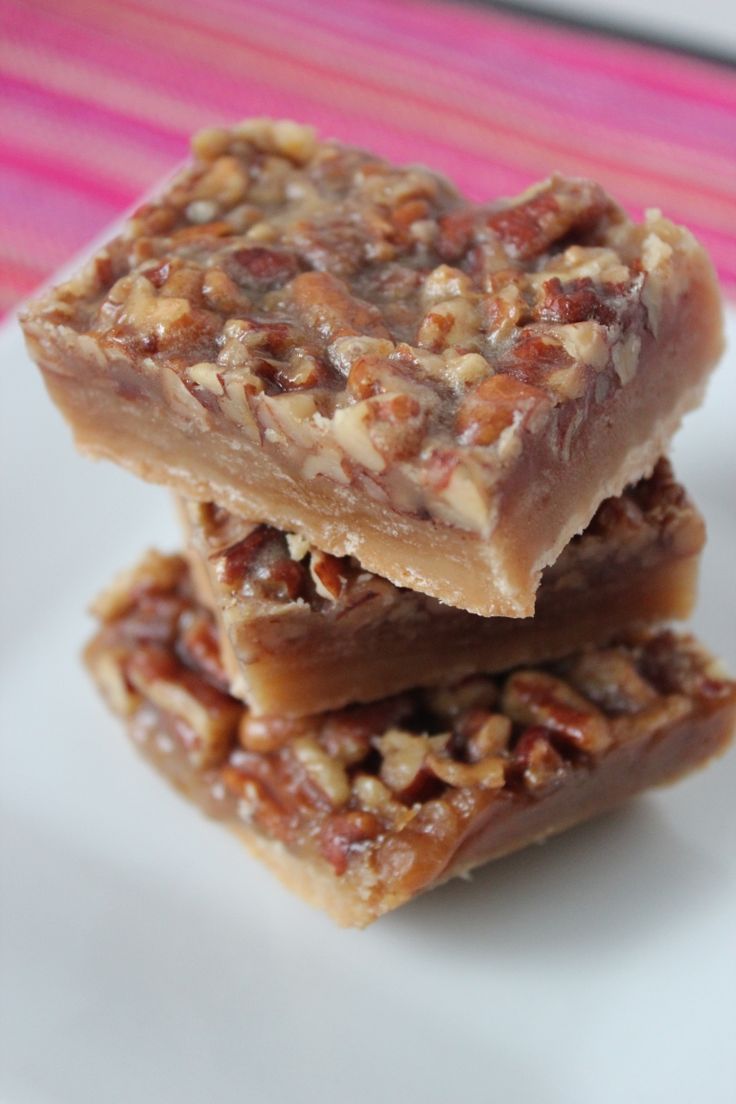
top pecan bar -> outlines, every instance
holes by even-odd
[[[592,182],[554,177],[511,201],[477,206],[462,199],[447,181],[422,168],[395,168],[375,156],[330,142],[318,143],[309,129],[285,122],[250,121],[232,129],[205,132],[194,140],[194,163],[175,178],[161,199],[143,206],[80,274],[31,305],[22,320],[30,348],[83,450],[118,461],[185,494],[305,535],[316,546],[335,555],[351,554],[373,572],[457,606],[486,615],[529,616],[542,569],[588,523],[600,502],[651,470],[685,411],[696,405],[721,347],[720,305],[711,265],[693,237],[653,212],[637,226]]]

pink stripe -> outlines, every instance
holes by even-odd
[[[676,95],[695,95],[717,106],[733,105],[736,101],[733,83],[718,67],[703,65],[688,58],[633,44],[617,44],[596,35],[559,30],[552,26],[531,21],[521,23],[495,12],[492,17],[492,28],[470,8],[459,5],[450,9],[445,5],[409,0],[399,6],[379,0],[373,7],[380,9],[380,18],[388,31],[399,25],[410,33],[424,36],[431,24],[434,39],[472,47],[474,43],[487,41],[490,34],[505,46],[518,46],[525,42],[529,50],[562,64],[572,74],[589,71],[603,71],[641,87],[660,87]],[[355,6],[367,10],[362,2]],[[428,18],[429,6],[434,13]]]
[[[74,251],[79,240],[90,234],[95,225],[104,225],[120,211],[120,203],[110,203],[67,189],[60,190],[52,176],[45,177],[41,180],[33,174],[19,169],[6,168],[0,175],[0,223],[3,227],[0,237],[0,250],[12,251],[22,257],[24,244],[33,238],[35,242],[34,256],[40,251],[55,264],[59,264]],[[135,199],[136,193],[131,193],[128,203]]]
[[[496,51],[491,71],[496,73],[496,80],[489,76],[488,58],[483,58],[483,82],[468,77],[469,53],[465,48],[463,55],[463,72],[453,71],[445,80],[447,53],[444,42],[431,43],[425,58],[418,54],[410,59],[380,40],[368,55],[358,42],[342,45],[339,51],[333,48],[332,53],[347,60],[343,68],[349,73],[355,73],[355,60],[369,71],[391,73],[394,79],[403,83],[410,61],[421,87],[431,92],[442,85],[442,91],[434,96],[435,101],[446,104],[448,96],[463,105],[487,102],[488,89],[493,89],[496,97],[503,93],[507,99],[510,88],[523,111],[531,117],[555,119],[538,96],[543,92],[548,102],[560,101],[564,110],[576,109],[576,129],[586,121],[580,115],[581,99],[590,113],[603,111],[608,121],[620,123],[620,107],[616,115],[609,107],[614,89],[607,79],[599,94],[600,103],[591,103],[596,93],[594,87],[577,88],[573,98],[566,92],[566,84],[556,79],[539,87],[538,72],[534,72],[536,99],[530,95],[531,79],[527,69]],[[721,140],[730,155],[735,137],[733,120],[729,117],[727,130],[722,133],[706,133],[712,120],[712,113],[700,111],[697,116],[680,118],[673,132],[680,133],[688,146],[692,145],[693,136],[705,146]],[[258,9],[249,23],[249,36],[260,26],[267,26],[280,42],[289,41],[288,27],[270,12]],[[299,37],[299,49],[304,50],[305,41],[322,53],[339,40],[330,30],[316,36],[312,28],[304,26]],[[659,139],[662,133],[660,104],[650,96],[648,110],[651,120],[651,129]],[[231,27],[231,15],[223,9],[218,25],[225,29]],[[155,4],[159,11],[175,11],[168,0]],[[631,126],[621,127],[621,140],[631,141]],[[632,101],[635,95],[639,118],[642,117],[641,93],[632,93]],[[407,51],[416,52],[416,39],[407,43]],[[205,18],[212,24],[213,12],[210,7]]]
[[[546,150],[546,156],[538,157],[530,167],[531,172],[545,172],[550,165],[556,165],[570,171],[576,171],[577,165],[565,159],[575,155],[575,145],[538,141],[539,150]],[[676,192],[681,185],[666,174],[643,170],[643,166],[638,166],[640,179],[649,181],[650,195],[662,194],[668,205],[677,205]],[[437,127],[437,117],[456,119],[441,103],[431,103],[435,118],[431,124],[428,115],[421,119],[419,110],[425,102],[415,96],[405,95],[402,107],[406,113],[413,104],[412,127],[423,125]],[[604,176],[616,163],[615,159],[601,158],[586,150],[587,171]],[[334,79],[332,71],[313,62],[302,62],[302,67],[312,73],[313,82],[321,78]],[[513,140],[518,138],[517,129],[508,127],[496,120],[493,128],[497,136],[503,133]],[[167,22],[188,29],[192,27],[191,20],[177,17],[173,11],[167,15]],[[210,27],[206,33],[228,44],[232,44],[233,35]],[[382,95],[386,95],[384,88],[375,82],[362,78],[359,83],[364,90],[377,90]],[[283,50],[273,48],[268,50],[268,58],[280,64],[288,57]],[[730,205],[719,216],[732,222],[736,217],[736,208]],[[128,10],[136,10],[144,19],[150,16],[148,9],[141,9],[140,5],[128,2]],[[468,112],[457,113],[460,118],[488,128],[485,122],[481,123]],[[729,201],[729,197],[714,193],[716,199]],[[662,185],[663,180],[668,180],[667,190],[663,192]],[[359,82],[354,78],[353,85]],[[604,142],[599,148],[606,147]],[[166,77],[165,68],[162,75]]]
[[[709,177],[712,172],[714,178],[716,179],[722,174],[722,170],[717,166],[713,166],[711,172],[706,171]],[[253,19],[249,25],[251,30],[253,27]],[[226,37],[229,41],[231,37],[232,39],[232,35],[227,35]],[[627,140],[630,140],[630,135],[627,135]],[[209,84],[212,83],[210,78]],[[522,114],[527,114],[526,112]]]
[[[383,59],[394,56],[405,70],[408,53],[417,52],[417,58],[421,61],[416,35],[406,39],[406,51],[398,50],[395,42],[386,41],[384,28],[377,31],[368,24],[359,28],[367,40],[375,39],[374,51],[368,58],[363,50],[362,60],[370,62],[371,68],[381,67]],[[517,58],[508,59],[508,49],[499,50],[487,35],[487,46],[493,47],[494,68],[497,72],[500,64],[503,68],[502,79],[495,82],[497,88],[507,88],[510,82],[518,86],[518,94],[532,104],[536,101],[526,94],[532,82],[537,78],[537,72],[530,73],[519,66]],[[300,29],[298,46],[293,47],[299,53],[304,52],[305,38],[318,49],[321,45],[323,50],[331,43],[339,44],[341,50],[332,59],[333,65],[341,60],[341,55],[360,59],[361,42],[341,41],[331,25],[317,36],[314,28],[304,23]],[[279,41],[289,49],[289,41],[295,38],[287,33],[293,26],[294,12],[290,13],[289,20],[280,19],[269,9],[260,7],[252,10],[248,24],[248,38],[260,26],[269,28],[279,36]],[[432,68],[424,68],[423,79],[431,92],[432,86],[443,82],[448,58],[446,40],[438,38],[430,41],[428,55]],[[226,1],[208,7],[202,15],[209,25],[219,29],[228,42],[232,42],[234,35],[232,14]],[[144,7],[146,11],[154,10],[170,17],[180,11],[180,5],[172,4],[170,0],[155,0]],[[462,42],[462,51],[458,57],[466,71],[470,52],[477,44],[477,40],[473,43]],[[450,91],[466,78],[466,72],[450,72],[451,81],[445,83]],[[556,79],[551,90],[556,95],[565,95],[566,85]],[[493,82],[493,74],[489,72],[488,57],[483,55],[482,60],[486,82]],[[613,85],[607,79],[605,83],[606,105],[610,101]],[[352,74],[356,73],[351,60],[344,68]],[[733,134],[733,119],[729,117],[729,133]],[[140,9],[141,5],[128,3],[126,7]],[[221,13],[218,21],[212,21],[219,9]],[[685,121],[683,128],[687,134],[690,125]],[[521,50],[522,55],[528,57],[529,50]],[[589,90],[584,88],[587,103]],[[707,122],[709,117],[707,113],[702,121]],[[692,106],[685,102],[684,108]]]
[[[40,117],[47,117],[67,123],[73,116],[75,126],[97,131],[110,137],[110,141],[118,142],[127,139],[143,142],[150,148],[149,156],[160,157],[162,161],[180,156],[182,151],[182,131],[165,125],[165,120],[154,121],[143,118],[135,119],[121,111],[107,107],[96,100],[92,102],[70,92],[58,91],[51,98],[32,76],[16,77],[0,71],[0,105],[3,100],[15,107],[25,106],[38,111]],[[78,137],[73,130],[69,137],[74,140]]]
[[[569,71],[576,79],[567,83],[576,85],[582,75],[597,79],[600,73],[597,57],[606,50],[615,63],[611,75],[620,89],[620,63],[633,53],[635,63],[632,77],[638,78],[643,63],[651,70],[664,61],[676,76],[675,94],[681,94],[683,70],[700,70],[711,85],[719,69],[710,65],[702,66],[688,58],[677,57],[673,64],[671,55],[664,51],[622,43],[613,43],[600,35],[556,30],[545,23],[541,32],[537,23],[504,16],[497,12],[484,13],[478,19],[471,8],[426,3],[398,5],[370,0],[370,4],[325,5],[318,3],[309,5],[309,19],[329,31],[339,26],[344,34],[355,33],[384,49],[400,44],[402,51],[410,52],[424,45],[438,58],[443,58],[445,65],[437,70],[438,78],[450,59],[459,62],[464,68],[470,54],[487,62],[489,50],[497,63],[503,64],[511,49],[513,62],[504,66],[511,78],[526,84],[537,75],[528,66],[520,71],[514,62],[533,53],[538,61],[550,54],[550,43],[558,40],[574,53]],[[257,18],[267,18],[276,8],[283,12],[288,22],[303,16],[303,7],[292,0],[271,0],[268,6],[255,8]],[[736,97],[734,82],[730,75],[716,83],[719,96],[731,103]],[[230,0],[215,0],[208,7],[222,9],[232,21],[233,6]],[[558,80],[554,80],[555,91],[565,89]],[[365,7],[361,19],[354,13]],[[559,75],[560,67],[556,63],[553,71]],[[667,88],[670,103],[673,89]],[[465,24],[474,19],[470,30]],[[412,12],[418,8],[418,19]]]
[[[558,29],[490,11],[416,0],[266,0],[208,0],[206,6],[194,0],[0,0],[0,236],[0,301],[7,302],[7,284],[26,291],[36,263],[45,273],[184,154],[186,133],[199,124],[256,113],[308,117],[324,132],[376,149],[397,160],[420,159],[445,171],[473,198],[513,193],[553,168],[596,176],[633,210],[654,203],[693,228],[711,250],[729,287],[736,283],[736,77],[727,70],[655,50]]]
[[[68,165],[46,156],[41,152],[30,153],[0,140],[0,164],[5,168],[19,170],[36,175],[46,175],[54,179],[56,186],[92,196],[96,199],[105,199],[119,208],[124,208],[130,199],[130,193],[110,181],[105,181],[99,177],[92,182],[83,174],[76,171]]]

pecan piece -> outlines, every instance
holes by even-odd
[[[344,767],[327,753],[318,741],[311,737],[305,736],[296,738],[289,746],[292,753],[303,769],[308,779],[327,800],[332,808],[339,808],[347,802],[350,796],[350,783]]]
[[[401,391],[406,384],[401,375],[395,370],[395,366],[383,356],[372,354],[357,356],[350,368],[347,379],[347,390],[359,400],[370,398],[395,390]]]
[[[463,444],[484,445],[493,444],[505,429],[512,425],[517,415],[529,411],[540,402],[546,400],[543,391],[520,380],[504,374],[497,374],[484,380],[464,399],[459,408],[456,421],[456,429]]]
[[[439,233],[437,248],[440,256],[447,261],[458,261],[466,252],[472,243],[475,229],[476,213],[471,210],[462,209],[443,216],[439,221]]]
[[[593,229],[606,213],[612,210],[612,204],[600,187],[592,182],[583,180],[562,180],[554,178],[522,202],[492,212],[486,216],[486,225],[498,234],[508,254],[514,259],[529,260],[546,251],[573,231],[580,233]]]
[[[505,355],[503,366],[515,379],[528,385],[544,385],[550,375],[561,372],[573,365],[574,361],[562,342],[553,336],[531,330],[520,331]]]
[[[218,632],[211,614],[202,610],[185,614],[179,624],[179,634],[177,642],[177,652],[187,667],[201,670],[218,689],[227,692],[229,688],[229,680],[223,666],[219,645]]]
[[[577,278],[563,284],[557,276],[545,281],[543,286],[544,296],[532,312],[538,321],[567,324],[590,320],[594,320],[606,325],[611,324],[615,319],[615,311],[602,300],[590,277]]]
[[[332,342],[337,338],[351,335],[368,336],[388,339],[390,336],[377,307],[353,296],[344,282],[327,272],[306,272],[298,276],[292,281],[290,290],[294,304],[299,315],[309,327],[319,330],[326,342]]]
[[[411,394],[389,392],[337,409],[332,420],[334,438],[350,459],[373,472],[383,472],[390,461],[408,459],[415,455],[423,440],[424,429],[431,410]]]
[[[217,565],[218,578],[226,585],[235,589],[245,587],[270,601],[280,602],[295,601],[304,595],[307,577],[304,566],[291,558],[282,534],[266,525],[258,525],[245,537],[219,554]]]
[[[346,569],[347,563],[346,558],[341,558],[316,550],[312,550],[309,563],[309,568],[317,593],[322,597],[334,602],[338,600],[347,586],[349,575]]]
[[[238,284],[242,287],[264,290],[268,288],[280,287],[295,277],[299,271],[298,258],[294,253],[280,249],[258,245],[253,245],[240,248],[231,254],[232,265],[231,272]]]
[[[435,303],[420,324],[417,336],[417,346],[436,352],[459,346],[468,351],[476,349],[480,341],[479,332],[479,313],[477,303],[469,298],[458,297]]]
[[[490,756],[501,756],[507,751],[512,732],[512,724],[510,719],[501,713],[486,716],[476,725],[472,734],[467,737],[466,753],[470,762],[477,762]]]
[[[371,739],[398,722],[411,711],[411,699],[406,696],[399,696],[378,702],[350,707],[332,712],[326,716],[320,735],[323,744],[328,753],[346,765],[353,765],[365,759],[371,751]]]
[[[361,844],[374,839],[380,834],[382,828],[380,820],[375,814],[365,811],[353,810],[330,817],[325,824],[320,835],[320,849],[323,855],[332,865],[337,875],[343,875],[347,869],[350,852]]]
[[[502,696],[503,710],[517,723],[527,726],[544,726],[565,743],[582,752],[592,755],[603,753],[612,741],[607,720],[596,706],[561,679],[539,670],[520,670],[509,676],[505,684]]]
[[[305,734],[305,722],[299,718],[291,718],[279,715],[269,716],[255,716],[245,711],[239,721],[237,737],[239,744],[247,751],[262,754],[276,751],[290,741]]]
[[[494,755],[487,756],[473,763],[465,763],[430,751],[425,758],[425,767],[443,782],[453,787],[458,788],[479,786],[484,789],[501,789],[505,781],[505,762],[502,757]]]
[[[217,572],[220,580],[228,586],[237,587],[241,586],[246,576],[252,569],[258,554],[271,539],[273,531],[267,525],[259,525],[239,541],[231,545],[222,552],[218,560]]]
[[[236,726],[242,710],[242,705],[213,687],[196,674],[180,666],[168,649],[151,645],[139,648],[131,655],[125,669],[130,685],[144,698],[165,714],[171,714],[186,726],[183,735],[188,754],[193,764],[200,769],[215,767],[223,762],[233,742]]]
[[[637,713],[657,700],[658,695],[651,685],[642,677],[632,659],[621,650],[609,649],[585,653],[565,665],[565,674],[577,689],[607,712],[630,714]]]
[[[562,781],[569,768],[565,761],[551,743],[549,730],[541,726],[535,726],[526,730],[517,742],[514,751],[513,767],[520,772],[525,787],[533,793],[537,794],[548,790]]]

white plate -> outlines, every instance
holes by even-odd
[[[363,933],[342,932],[280,888],[228,835],[182,802],[137,758],[80,668],[77,654],[90,627],[83,607],[110,574],[152,543],[174,548],[177,539],[167,495],[115,469],[79,460],[11,325],[0,336],[2,447],[3,594],[0,781],[0,1098],[3,1104],[194,1104],[412,1101],[496,1101],[597,1104],[665,1100],[670,1104],[733,1104],[736,1075],[733,1034],[736,1018],[736,754],[671,789],[429,895]],[[732,354],[713,380],[705,409],[690,417],[676,444],[676,468],[707,516],[710,531],[696,629],[736,669],[736,422],[736,316],[730,318]]]

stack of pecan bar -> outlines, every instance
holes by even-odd
[[[736,687],[694,639],[662,626],[691,612],[704,524],[663,456],[683,414],[697,405],[722,345],[719,297],[710,263],[693,236],[652,211],[637,225],[593,182],[553,177],[511,201],[474,205],[424,168],[395,168],[376,156],[316,139],[307,127],[259,120],[197,136],[192,163],[74,278],[32,304],[22,319],[30,350],[83,452],[111,459],[175,491],[186,540],[185,556],[149,553],[96,601],[99,630],[85,653],[92,676],[144,755],[181,790],[236,831],[289,885],[345,923],[361,926],[457,873],[546,837],[701,764],[725,745],[736,714]]]

